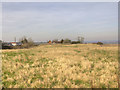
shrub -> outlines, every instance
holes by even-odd
[[[63,39],[59,42],[63,43],[65,41]]]
[[[10,46],[9,43],[2,43],[2,44],[1,48],[4,49],[12,49],[13,47],[14,46]]]
[[[58,39],[54,39],[53,41],[52,39],[52,43],[58,43]]]
[[[2,49],[2,41],[0,39],[0,49]]]
[[[19,47],[16,48],[27,48],[31,47],[35,45],[32,39],[30,38],[27,39],[25,36],[24,39],[23,37],[21,41],[20,42],[24,45],[22,45]]]
[[[82,43],[80,41],[72,41],[71,44],[75,44]]]
[[[24,44],[29,42],[28,41],[25,37],[21,39],[23,40],[19,41]]]
[[[102,42],[98,42],[95,44],[102,45],[104,44]]]
[[[70,39],[66,39],[62,42],[65,43],[71,43],[71,40]]]

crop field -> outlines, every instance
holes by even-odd
[[[20,49],[2,50],[2,87],[7,88],[109,88],[117,88],[118,86],[118,80],[117,76],[118,72],[118,46],[116,45],[103,45],[102,47],[98,45],[94,44],[71,44],[69,45],[56,44],[52,45],[42,45],[38,46],[28,49]]]

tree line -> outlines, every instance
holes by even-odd
[[[14,44],[15,42],[15,45],[12,45],[13,42],[8,42],[10,43],[6,42],[2,42],[0,39],[0,49],[16,49],[29,48],[35,46],[34,41],[30,38],[23,37],[18,41],[20,42],[16,42],[15,40]]]
[[[78,37],[78,40],[77,41],[73,41],[67,38],[65,39],[61,39],[60,41],[57,39],[51,40],[53,41],[49,40],[48,43],[59,43],[63,44],[67,43],[72,44],[83,44],[84,42],[84,37]]]
[[[25,36],[21,38],[18,43],[20,43],[14,46],[15,45],[11,45],[11,43],[7,43],[1,41],[3,40],[0,40],[0,49],[16,49],[29,48],[35,46],[37,46],[31,38],[26,38]],[[71,40],[67,38],[65,39],[60,39],[62,40],[55,39],[51,41],[50,39],[47,43],[52,44],[56,43],[57,44],[83,44],[84,42],[84,37],[78,37],[78,40],[74,41]],[[104,45],[103,44],[102,42],[99,42],[95,43],[92,44]],[[15,37],[15,41],[16,43],[16,39]],[[38,43],[38,45],[39,45],[39,44]]]

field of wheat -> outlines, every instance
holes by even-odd
[[[57,45],[41,45],[33,48],[27,49],[22,49],[2,50],[2,86],[5,88],[92,88],[90,87],[97,88],[117,88],[118,86],[117,73],[118,75],[118,49],[117,45],[103,45],[102,47],[98,45],[88,44],[79,44],[65,45],[59,44]]]

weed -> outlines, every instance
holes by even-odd
[[[81,80],[75,80],[74,83],[75,81],[75,85],[79,85],[85,83]]]
[[[78,50],[74,50],[75,52],[80,53],[82,51]]]
[[[2,81],[3,87],[8,88],[12,87],[23,88],[43,88],[48,87],[46,88],[58,87],[62,86],[61,87],[67,88],[71,86],[72,88],[77,87],[88,87],[95,88],[94,83],[90,84],[91,83],[88,83],[90,79],[95,78],[96,78],[96,83],[98,84],[98,88],[104,88],[109,86],[110,88],[114,88],[118,87],[118,82],[115,76],[116,76],[118,68],[118,60],[117,56],[118,52],[117,53],[118,48],[116,47],[104,47],[106,48],[96,46],[96,45],[79,44],[73,45],[66,45],[62,44],[64,45],[49,45],[51,46],[45,45],[39,46],[31,49],[23,50],[25,49],[19,50],[14,50],[8,51],[10,50],[3,51],[2,56]],[[105,84],[102,83],[102,79],[100,83],[101,76],[105,80]],[[110,80],[108,81],[106,77],[110,77]],[[49,81],[45,81],[48,77]],[[45,47],[47,46],[48,48]],[[108,72],[106,73],[103,72]],[[62,81],[63,83],[60,82]],[[29,82],[28,84],[26,83]]]

